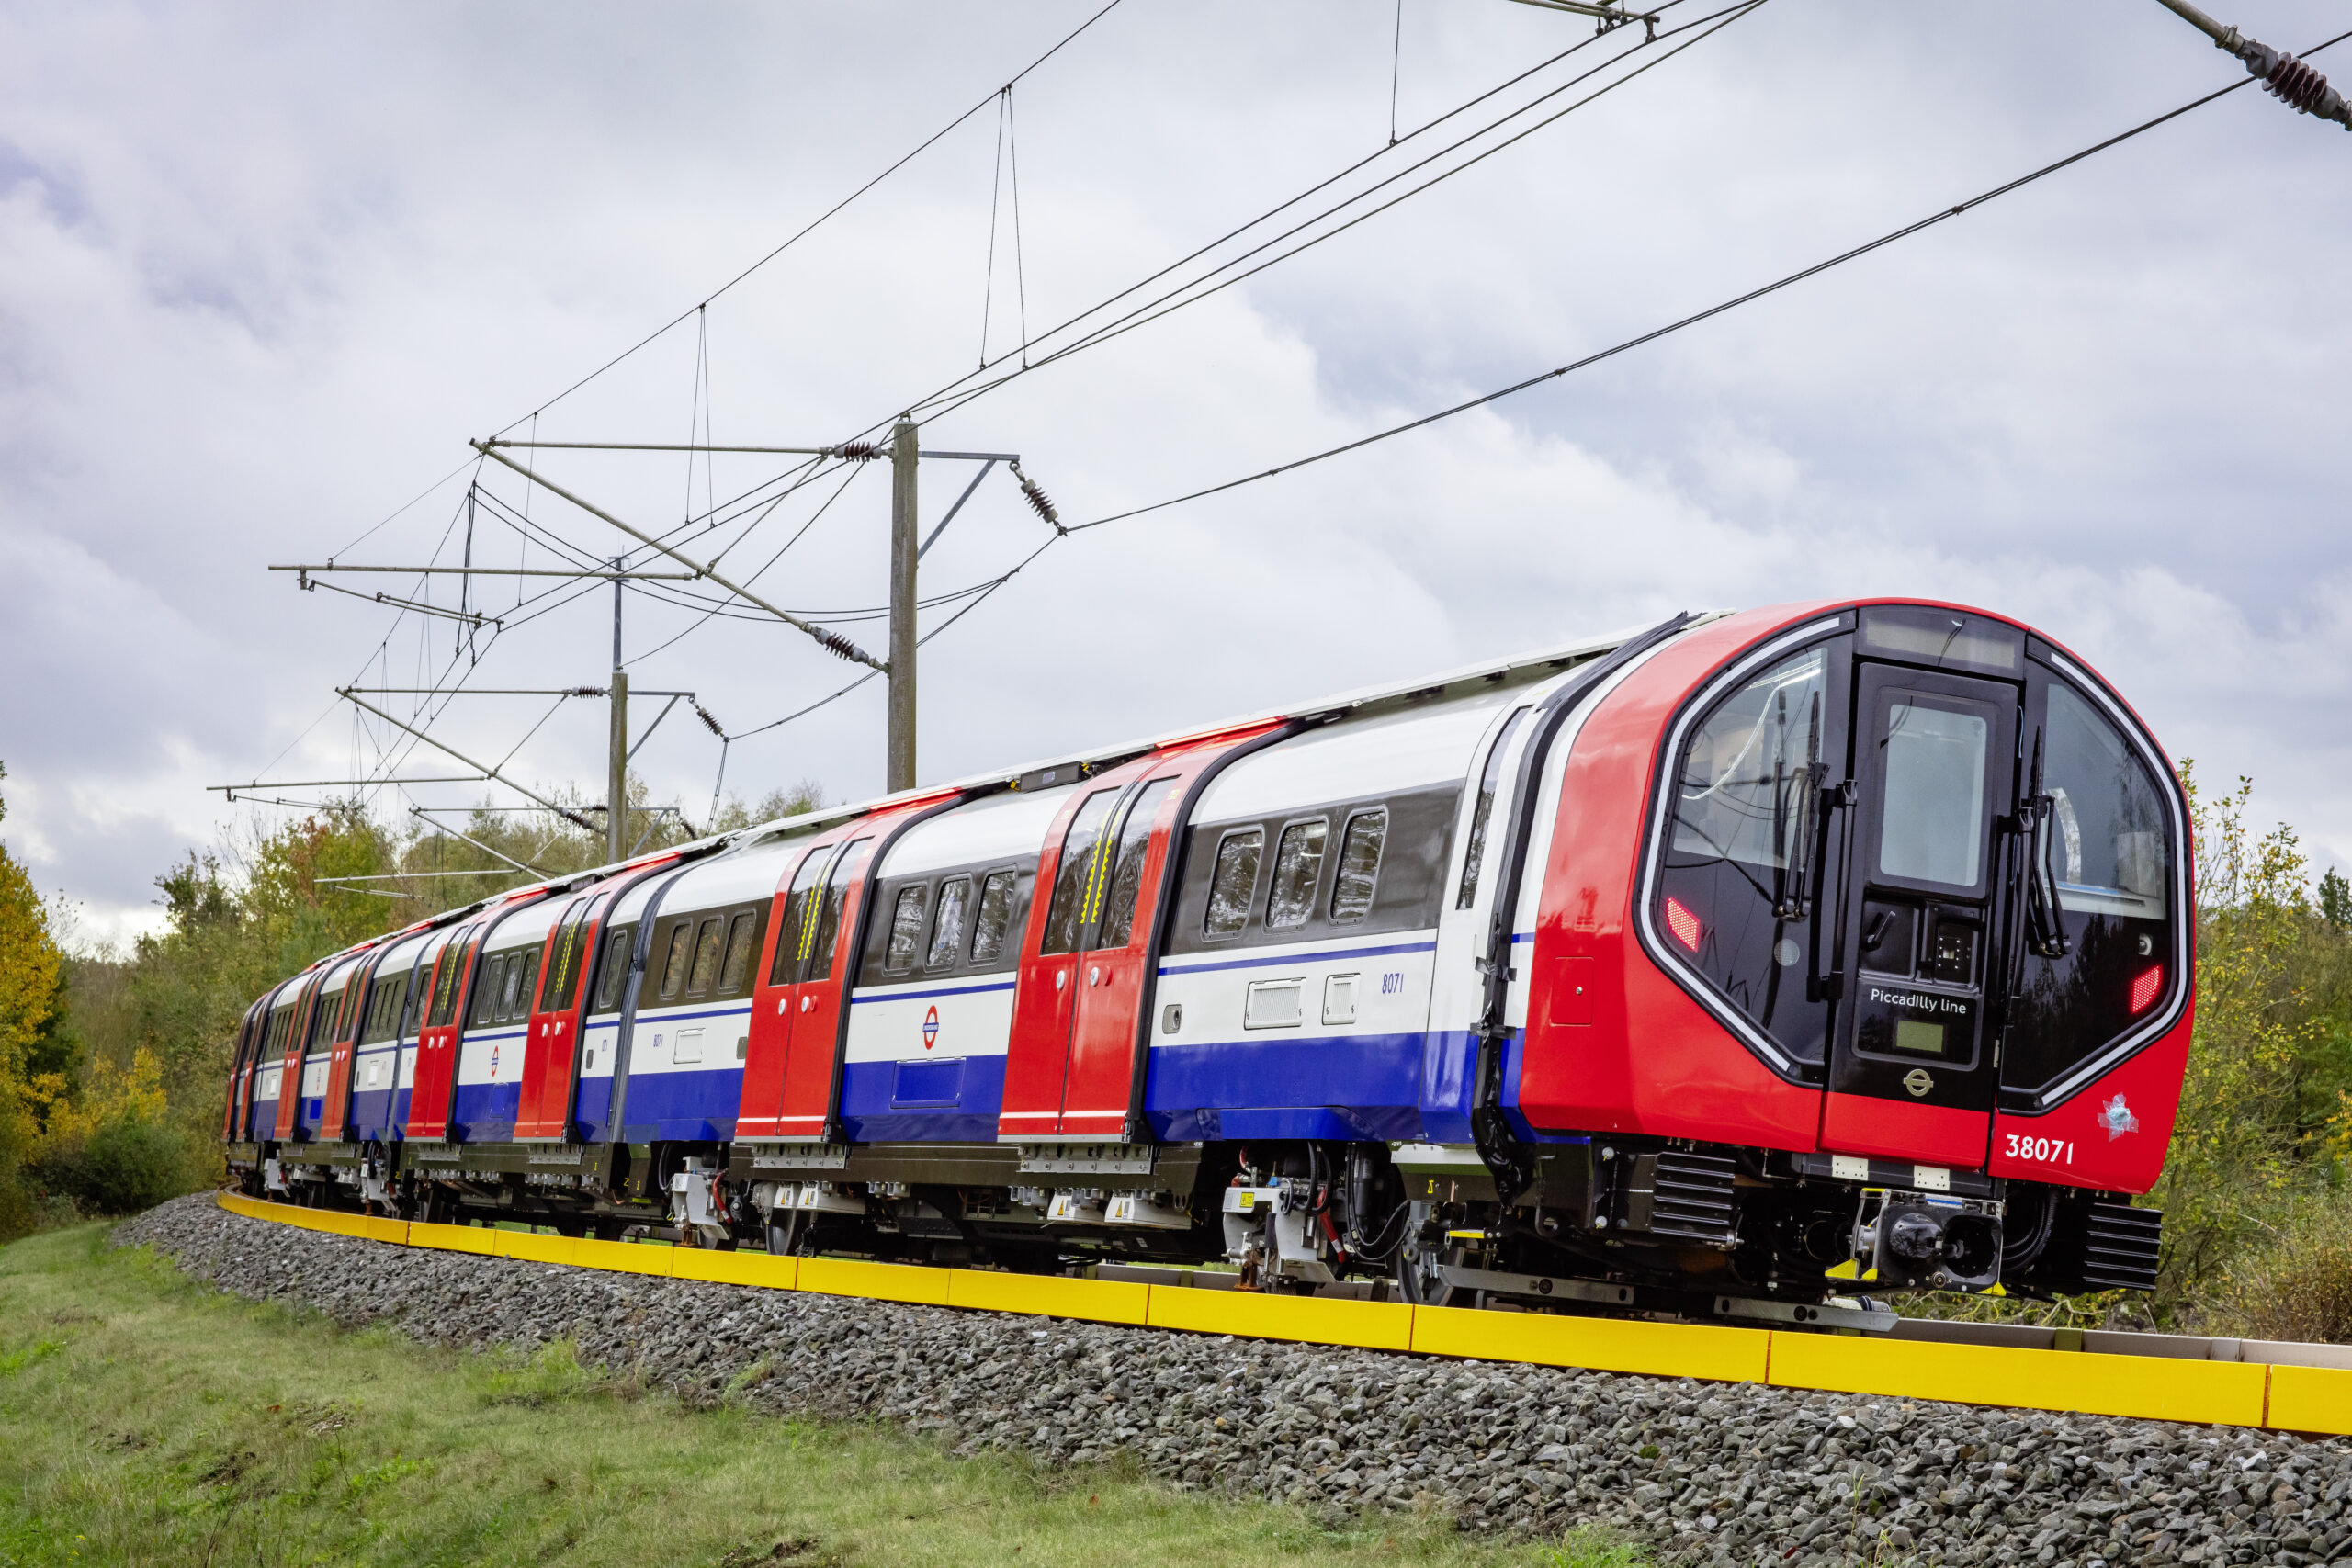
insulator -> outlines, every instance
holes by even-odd
[[[2331,94],[2329,84],[2321,73],[2290,54],[2281,53],[2278,62],[2264,78],[2266,89],[2301,112],[2311,114],[2319,112]]]
[[[830,651],[845,660],[855,662],[862,661],[860,650],[849,640],[836,633],[828,630],[820,632],[818,638],[820,644]]]
[[[2247,39],[2243,45],[2242,56],[2249,72],[2261,79],[2267,91],[2301,113],[2344,121],[2352,129],[2352,113],[2348,113],[2345,100],[2332,89],[2322,73],[2290,53]]]
[[[1035,481],[1024,475],[1020,480],[1023,496],[1041,518],[1058,529],[1060,525],[1057,510],[1050,500]]]
[[[695,713],[715,736],[725,739],[725,733],[718,721],[696,702],[693,706]]]
[[[881,455],[881,449],[877,443],[856,441],[841,445],[834,449],[835,455],[842,460],[856,462],[871,461]]]

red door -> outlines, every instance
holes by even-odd
[[[278,1142],[291,1141],[295,1134],[300,1105],[301,1065],[309,1034],[310,1017],[324,971],[322,967],[309,977],[295,1009],[284,1049],[279,1096],[277,1103],[276,1122],[270,1137]]]
[[[577,1050],[578,1009],[582,991],[582,979],[604,912],[611,903],[610,891],[576,897],[551,929],[540,970],[544,977],[526,1025],[525,1057],[519,1083],[514,1136],[518,1140],[561,1140],[567,1136],[571,1094]]]
[[[473,962],[490,928],[490,918],[481,918],[458,928],[440,947],[430,983],[429,1002],[420,1033],[404,1136],[411,1140],[442,1140],[447,1135],[465,995]]]
[[[322,1142],[341,1143],[348,1136],[348,1101],[354,1046],[368,987],[389,943],[364,957],[342,993],[340,1010],[332,1031],[329,1074],[322,1107],[318,1136]]]
[[[1073,1137],[1129,1140],[1144,1136],[1139,1104],[1145,1040],[1164,888],[1184,808],[1199,776],[1271,725],[1155,755],[1100,775],[1099,787],[1083,791],[1056,823],[1056,840],[1039,867],[1039,886],[1053,888],[1051,898],[1035,900],[1016,1002],[1000,1130],[1001,1138]]]
[[[796,859],[788,859],[781,874],[758,973],[763,977],[755,988],[736,1130],[737,1138],[781,1137],[786,1071],[801,998],[800,982],[813,952],[823,895],[824,877],[850,829],[845,827],[807,847]]]
[[[840,1036],[845,990],[857,949],[856,932],[863,917],[863,891],[877,843],[894,826],[893,818],[869,818],[854,824],[854,833],[832,858],[823,879],[823,893],[796,999],[790,1005],[792,1030],[786,1050],[773,1135],[801,1139],[830,1139],[835,1131]]]

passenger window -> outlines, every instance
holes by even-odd
[[[1363,919],[1372,908],[1388,819],[1385,807],[1353,814],[1347,819],[1330,906],[1331,919],[1340,922]]]
[[[707,996],[718,977],[722,952],[722,919],[715,916],[702,921],[698,928],[687,990],[689,996]]]
[[[928,884],[918,883],[900,888],[894,902],[884,964],[886,973],[901,973],[911,967],[920,946],[928,897]]]
[[[1498,786],[1508,744],[1529,710],[1523,707],[1513,712],[1503,725],[1489,750],[1481,777],[1467,840],[1464,863],[1457,897],[1457,909],[1468,909],[1474,904],[1479,882],[1488,820]]]
[[[975,964],[993,963],[1001,957],[1010,924],[1018,875],[1013,871],[1001,871],[989,874],[983,881],[970,957]]]
[[[1272,930],[1295,929],[1306,923],[1314,904],[1328,834],[1328,818],[1288,824],[1278,841],[1276,863],[1269,900],[1267,925]]]
[[[926,967],[934,969],[955,965],[961,953],[967,908],[971,888],[970,878],[961,876],[949,879],[941,886],[932,938],[926,957]]]
[[[467,1027],[470,1028],[492,1021],[497,1015],[500,991],[505,978],[505,958],[503,954],[489,957],[481,961],[481,974],[474,984],[468,1007]]]
[[[682,992],[690,965],[694,928],[690,922],[680,920],[672,927],[663,963],[659,995],[662,1002],[673,1001]]]
[[[1098,791],[1083,802],[1066,832],[1057,869],[1056,880],[1041,951],[1046,954],[1076,951],[1084,931],[1090,893],[1099,897],[1101,872],[1099,863],[1104,827],[1120,792],[1115,788]]]
[[[1162,803],[1177,781],[1164,778],[1148,784],[1127,812],[1120,830],[1107,900],[1096,945],[1102,948],[1124,948],[1130,942],[1152,827]]]
[[[789,984],[798,977],[799,967],[811,950],[821,893],[817,884],[831,852],[830,846],[810,851],[797,868],[786,902],[786,930],[779,935],[769,981],[772,986]]]
[[[514,999],[507,1015],[508,1021],[520,1021],[527,1019],[535,999],[540,962],[539,951],[535,948],[509,961],[518,978],[514,989]]]
[[[734,916],[729,925],[719,984],[720,994],[732,996],[740,992],[745,983],[753,956],[757,921],[754,912],[745,911]]]
[[[379,975],[374,983],[362,1037],[362,1043],[377,1043],[392,1038],[398,1022],[401,1007],[409,980],[409,972],[404,970],[395,975]]]
[[[1254,828],[1227,834],[1219,844],[1212,876],[1203,933],[1211,938],[1230,936],[1243,930],[1250,911],[1264,836],[1264,829]]]
[[[852,841],[838,859],[829,881],[810,969],[806,977],[811,980],[828,978],[831,973],[854,869],[863,858],[862,851],[872,843],[872,839],[861,839]]]
[[[622,1005],[630,962],[634,933],[633,925],[623,925],[606,932],[603,943],[603,960],[599,970],[593,1010],[597,1014],[618,1012]]]
[[[548,979],[547,993],[537,1008],[541,1011],[554,1011],[568,1009],[578,993],[580,972],[583,965],[586,917],[592,902],[584,898],[577,901],[559,928]]]

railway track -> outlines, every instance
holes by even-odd
[[[598,1269],[857,1298],[1423,1355],[2006,1407],[2314,1434],[2352,1435],[2352,1347],[1900,1319],[1883,1335],[1801,1327],[1757,1328],[1424,1306],[1331,1296],[1272,1295],[1218,1288],[1198,1270],[1102,1268],[1085,1279],[594,1241],[485,1227],[415,1223],[301,1208],[220,1194],[220,1207],[251,1218],[379,1242]]]

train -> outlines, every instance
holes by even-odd
[[[324,957],[254,1001],[237,1033],[221,1128],[231,1181],[255,1196],[433,1221],[518,1223],[578,1235],[1036,1272],[1189,1269],[1235,1289],[1463,1305],[1825,1325],[1869,1321],[1905,1292],[2054,1295],[2154,1286],[2163,1216],[2135,1202],[2161,1176],[2193,1029],[2188,801],[2149,728],[2085,660],[2017,619],[1931,600],[1869,599],[1679,615],[1655,626],[791,818],[508,891]]]

